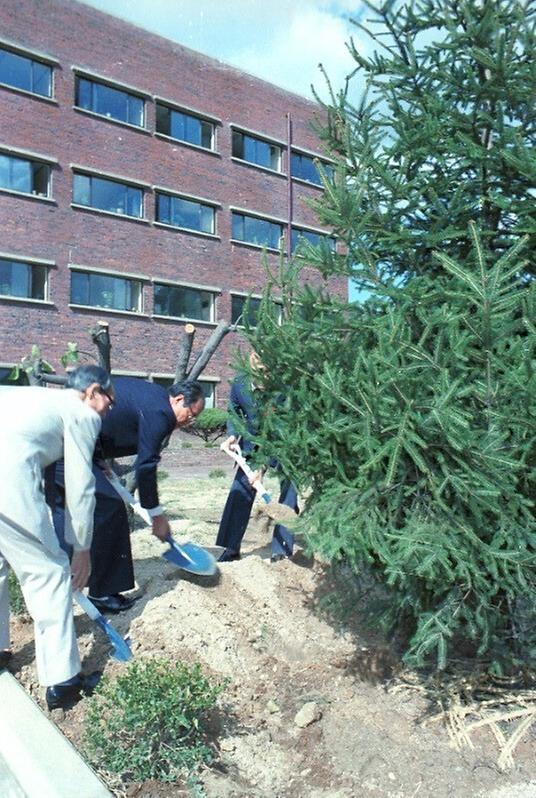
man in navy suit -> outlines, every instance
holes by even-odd
[[[157,468],[164,443],[175,429],[189,424],[204,409],[204,398],[200,383],[193,381],[184,381],[173,385],[168,391],[157,384],[135,378],[117,377],[114,381],[114,403],[102,428],[96,450],[96,460],[93,469],[96,481],[96,503],[94,533],[91,549],[92,572],[89,581],[89,597],[100,610],[116,613],[130,608],[134,601],[121,594],[135,587],[128,518],[124,503],[107,479],[103,460],[136,455],[136,478],[141,506],[148,511],[152,519],[152,533],[163,542],[171,532],[169,522],[159,502],[157,486]],[[64,507],[64,490],[61,464],[57,464],[55,477],[56,493],[53,515],[58,538],[63,539]]]
[[[222,516],[216,541],[216,545],[224,547],[224,551],[219,558],[219,562],[239,560],[241,543],[247,528],[256,494],[256,490],[242,469],[238,468],[229,492]],[[231,445],[238,442],[245,457],[250,456],[255,448],[254,438],[258,427],[258,417],[255,394],[262,389],[260,385],[252,384],[247,378],[239,377],[232,383],[229,404],[229,419],[227,425],[228,438],[226,444]],[[271,550],[271,562],[292,556],[293,552],[294,537],[291,531],[278,523],[274,529]],[[296,489],[288,479],[284,478],[281,483],[279,502],[290,507],[297,513],[298,510]],[[241,417],[245,424],[248,437],[239,439],[235,421],[235,414]],[[255,371],[262,371],[262,364],[257,354],[252,352],[249,359],[251,368]]]

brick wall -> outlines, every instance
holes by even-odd
[[[230,317],[231,292],[259,292],[265,279],[260,249],[231,242],[231,205],[288,220],[288,166],[284,152],[283,175],[231,160],[231,123],[285,142],[287,138],[287,114],[291,114],[294,146],[319,153],[322,148],[310,125],[319,112],[317,105],[219,62],[84,5],[66,0],[5,0],[0,6],[0,39],[47,54],[59,62],[54,71],[54,103],[0,86],[0,146],[14,147],[58,159],[52,168],[52,202],[0,192],[0,252],[54,261],[49,280],[51,305],[0,299],[0,363],[16,362],[35,342],[56,365],[67,341],[77,341],[82,349],[92,349],[87,331],[99,318],[110,322],[113,366],[123,370],[146,373],[172,372],[184,322],[152,318],[151,277],[219,287],[216,320]],[[153,226],[155,192],[145,191],[145,222],[72,208],[72,163],[218,202],[216,238]],[[74,66],[221,119],[217,127],[217,154],[155,136],[155,104],[146,101],[146,130],[138,130],[74,109]],[[145,275],[144,315],[129,315],[95,309],[70,308],[70,264]],[[220,377],[219,403],[224,402],[233,352],[240,340],[238,333],[229,334],[207,368],[207,375]],[[293,223],[318,228],[318,221],[303,199],[320,196],[321,190],[293,180]],[[194,351],[199,350],[215,325],[198,323]],[[333,289],[345,297],[346,282],[334,282]]]

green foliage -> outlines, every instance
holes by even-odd
[[[10,568],[8,575],[8,586],[10,611],[14,615],[27,615],[28,613],[24,598],[20,586],[19,582],[14,572]]]
[[[209,479],[218,479],[226,477],[226,472],[222,469],[218,468],[210,471],[208,475]]]
[[[207,443],[211,443],[215,441],[225,433],[228,413],[225,410],[216,408],[207,408],[197,417],[193,425],[185,430],[201,438]]]
[[[339,164],[334,183],[328,183],[319,208],[323,222],[333,226],[344,245],[335,254],[310,246],[306,254],[273,274],[256,328],[247,332],[267,369],[259,458],[275,457],[300,489],[313,489],[302,525],[310,546],[332,561],[346,563],[357,575],[376,580],[389,601],[382,602],[380,620],[391,630],[407,628],[406,660],[416,666],[432,661],[441,669],[462,644],[494,668],[536,662],[534,611],[523,599],[536,589],[536,327],[536,284],[534,280],[534,203],[527,175],[536,128],[536,111],[527,94],[534,70],[533,12],[509,0],[436,4],[423,0],[382,12],[389,34],[381,40],[382,52],[369,58],[353,52],[370,90],[356,111],[344,92],[332,101],[324,137]],[[323,277],[351,274],[372,293],[366,303],[349,304],[313,285],[311,266]],[[273,294],[282,297],[282,324],[273,322],[268,304]],[[502,64],[490,80],[484,58]]]
[[[210,760],[212,753],[205,740],[204,722],[225,686],[213,684],[203,675],[199,664],[192,665],[160,659],[138,659],[129,664],[121,675],[112,680],[104,678],[87,704],[85,723],[85,746],[90,759],[96,767],[122,775],[124,781],[154,779],[162,781],[174,781],[180,777],[184,778],[201,764]]]

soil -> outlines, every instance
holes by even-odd
[[[138,600],[131,610],[111,619],[118,631],[130,635],[134,656],[162,656],[200,662],[209,676],[229,679],[214,739],[216,759],[212,766],[202,771],[194,793],[181,784],[150,783],[123,785],[107,777],[109,787],[115,795],[149,798],[195,795],[211,798],[453,798],[536,798],[535,736],[530,733],[516,747],[513,768],[499,770],[497,740],[487,726],[471,733],[472,747],[455,748],[442,720],[429,721],[433,708],[417,680],[408,681],[393,651],[376,635],[364,629],[355,617],[351,626],[341,629],[321,610],[330,591],[331,573],[327,565],[297,549],[294,559],[270,563],[270,519],[254,513],[245,539],[242,560],[223,564],[214,578],[191,577],[161,558],[162,546],[141,527],[133,535]],[[161,469],[161,499],[168,509],[176,537],[195,541],[217,554],[214,542],[232,471],[232,463],[216,448],[205,447],[199,439],[181,434],[164,454]],[[14,657],[10,668],[36,701],[43,707],[43,690],[37,685],[31,622],[17,617],[13,622]],[[84,671],[103,669],[111,675],[123,666],[109,660],[106,641],[85,615],[77,614],[76,620]],[[76,746],[81,744],[85,704],[83,700],[69,712],[51,712],[52,719]]]

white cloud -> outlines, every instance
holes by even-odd
[[[361,6],[360,0],[271,0],[270,4],[263,0],[150,0],[85,0],[90,4],[195,49],[291,90],[309,96],[311,82],[325,97],[325,84],[318,67],[319,62],[323,64],[335,88],[341,87],[345,76],[354,66],[345,44],[352,35],[360,34],[348,21],[348,17],[359,13]]]

